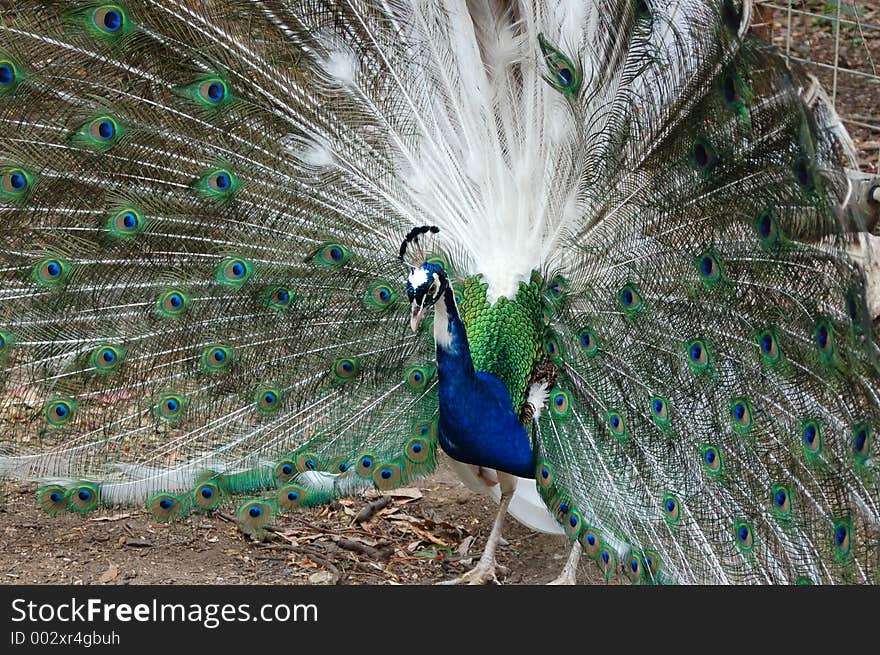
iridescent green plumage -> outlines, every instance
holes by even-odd
[[[467,330],[469,343],[475,368],[480,371],[491,373],[500,379],[508,389],[514,408],[520,408],[525,398],[526,388],[535,365],[542,357],[542,347],[544,331],[541,321],[541,311],[544,305],[540,278],[521,285],[514,299],[501,298],[492,305],[486,298],[487,285],[475,277],[466,279],[458,290],[462,298],[459,309]]]

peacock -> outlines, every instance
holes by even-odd
[[[567,535],[572,547],[559,582],[570,582],[584,555],[606,576],[622,574],[635,583],[875,583],[880,581],[880,352],[869,266],[877,182],[850,173],[848,138],[827,98],[805,74],[748,31],[751,0],[76,0],[72,2],[13,0],[0,16],[0,477],[38,482],[37,501],[50,514],[141,504],[162,522],[232,507],[243,530],[259,537],[278,515],[374,489],[388,490],[430,475],[443,451],[468,487],[495,497],[500,508],[479,563],[453,583],[495,582],[495,553],[507,514],[536,529]]]

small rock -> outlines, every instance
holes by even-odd
[[[333,579],[333,575],[326,571],[318,571],[309,575],[309,584],[328,584],[332,583]]]
[[[114,563],[110,563],[110,564],[106,571],[99,576],[98,582],[102,584],[106,584],[116,579],[119,573],[118,568]]]

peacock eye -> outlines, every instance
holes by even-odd
[[[125,29],[126,16],[120,7],[113,5],[105,5],[97,8],[92,15],[91,19],[94,26],[104,34],[110,36],[116,35]]]
[[[115,121],[107,116],[102,116],[94,120],[89,124],[88,129],[90,135],[95,141],[102,142],[106,142],[112,140],[116,137],[118,129]]]
[[[208,373],[216,373],[229,367],[233,360],[233,350],[227,346],[216,344],[210,346],[203,351],[201,357],[201,362],[203,370]]]
[[[222,80],[212,78],[203,82],[199,85],[197,90],[200,99],[210,105],[217,105],[223,101],[227,94],[226,84]]]
[[[571,60],[559,50],[547,41],[543,35],[539,33],[538,38],[539,44],[547,69],[548,74],[547,81],[555,88],[571,97],[576,96],[582,83],[582,77],[578,69]]]
[[[12,87],[16,80],[16,70],[14,66],[10,61],[4,60],[0,60],[0,92]]]
[[[238,179],[233,172],[225,168],[222,168],[210,171],[203,176],[199,182],[197,188],[203,192],[206,196],[220,202],[227,200],[235,192],[238,187]]]
[[[182,414],[185,402],[184,397],[180,395],[171,393],[161,394],[155,406],[155,411],[158,418],[165,421],[173,421],[179,418]]]
[[[74,412],[75,408],[72,402],[67,400],[59,400],[51,402],[46,408],[44,412],[49,423],[54,426],[63,426],[70,422]]]

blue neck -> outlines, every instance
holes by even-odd
[[[459,316],[451,286],[447,286],[442,298],[435,306],[434,332],[439,382],[440,423],[439,440],[444,451],[456,460],[502,471],[528,478],[534,477],[534,459],[528,434],[520,422],[507,389],[499,379],[490,373],[475,371],[464,324]]]

